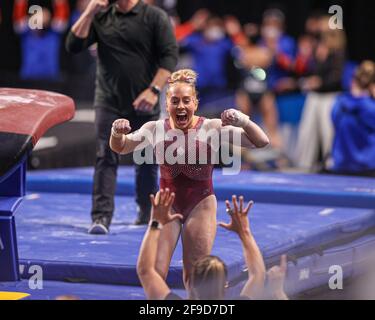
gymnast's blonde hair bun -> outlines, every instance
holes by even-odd
[[[168,81],[169,84],[173,84],[181,82],[184,82],[195,86],[197,79],[198,76],[196,72],[190,69],[182,69],[172,73]]]

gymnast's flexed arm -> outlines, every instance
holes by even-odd
[[[263,130],[259,126],[249,119],[249,117],[237,110],[233,109],[229,109],[224,111],[221,115],[221,119],[214,119],[210,120],[209,125],[209,129],[222,130],[229,130],[230,134],[230,139],[229,143],[237,145],[235,140],[234,135],[238,134],[241,138],[239,146],[247,148],[254,148],[252,147],[261,148],[266,147],[270,143],[269,139]]]
[[[126,119],[118,119],[113,122],[110,140],[109,143],[112,150],[113,151],[119,154],[127,154],[131,153],[142,143],[143,148],[153,143],[153,137],[156,126],[156,121],[150,121],[145,124],[138,130],[132,133],[130,133],[132,129],[128,120]]]

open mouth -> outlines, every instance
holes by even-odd
[[[188,116],[187,113],[178,113],[180,114],[176,114],[176,120],[179,125],[181,125],[186,124],[188,120]]]

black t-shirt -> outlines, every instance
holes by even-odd
[[[100,106],[119,109],[125,115],[134,113],[132,104],[141,92],[149,87],[158,69],[162,68],[173,72],[177,63],[178,49],[174,33],[167,14],[162,10],[154,6],[148,5],[141,0],[129,12],[123,13],[119,11],[115,4],[111,5],[103,12],[96,15],[91,26],[89,35],[86,39],[78,38],[71,31],[68,35],[66,42],[66,47],[69,52],[76,53],[81,51],[97,42],[98,56],[95,101],[95,106]],[[155,115],[161,113],[159,105],[146,115]]]

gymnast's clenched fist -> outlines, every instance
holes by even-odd
[[[131,130],[130,122],[126,119],[118,119],[114,121],[112,125],[112,136],[116,137],[120,137],[125,134],[125,135],[131,132],[132,128]]]
[[[229,109],[224,111],[221,115],[222,126],[233,126],[242,128],[246,126],[250,120],[248,116],[237,110],[233,109]]]

